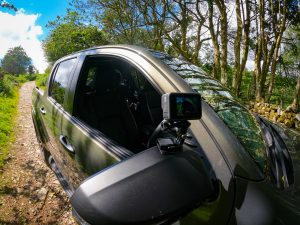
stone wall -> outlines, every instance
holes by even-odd
[[[258,103],[251,103],[248,107],[252,112],[257,113],[273,122],[278,123],[285,126],[289,128],[295,129],[300,132],[300,113],[297,114],[293,112],[285,110],[282,110],[279,106],[266,103],[256,102]]]

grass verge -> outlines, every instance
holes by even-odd
[[[0,169],[2,168],[9,152],[10,143],[14,140],[14,130],[15,120],[17,113],[17,108],[19,96],[18,88],[16,87],[15,87],[11,96],[7,96],[7,97],[0,94]]]
[[[36,86],[37,86],[43,90],[47,89],[46,88],[46,86],[47,80],[49,75],[47,74],[37,74],[36,77],[36,81],[35,79]]]

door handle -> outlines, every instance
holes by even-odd
[[[74,147],[69,143],[71,142],[69,142],[67,137],[63,135],[60,135],[59,139],[64,148],[68,151],[74,154],[75,154],[75,152]]]
[[[42,108],[41,106],[40,111],[44,116],[46,113],[46,111],[43,106]]]

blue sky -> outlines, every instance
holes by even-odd
[[[67,8],[70,1],[66,0],[6,0],[10,3],[14,4],[18,9],[20,8],[24,9],[26,14],[38,14],[40,15],[36,21],[36,24],[41,26],[43,30],[44,34],[38,37],[41,40],[45,38],[47,34],[46,24],[50,21],[55,20],[56,16],[61,16],[65,14]]]
[[[40,25],[41,26],[43,30],[43,34],[39,36],[39,40],[43,40],[47,35],[48,31],[46,28],[46,24],[50,21],[55,20],[56,16],[61,16],[65,15],[66,11],[66,10],[69,5],[70,0],[6,0],[8,3],[13,4],[19,9],[23,9],[25,10],[25,14],[31,15],[32,14],[38,14],[39,16],[36,21],[36,25]],[[10,10],[1,10],[12,14],[14,13]]]
[[[42,42],[49,32],[45,25],[50,21],[55,20],[57,16],[64,16],[69,5],[70,0],[6,0],[8,3],[13,4],[18,8],[18,13],[11,10],[0,8],[0,60],[5,55],[8,49],[21,45],[25,50],[28,56],[31,58],[34,65],[40,72],[44,71],[48,64],[45,59],[42,47]]]

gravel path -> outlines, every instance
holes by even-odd
[[[5,224],[76,224],[72,218],[71,211],[67,196],[61,188],[54,174],[43,162],[41,158],[39,146],[37,142],[31,116],[31,92],[35,85],[34,82],[28,82],[20,88],[19,112],[16,124],[16,139],[12,146],[7,162],[3,170],[0,174],[0,225]]]

